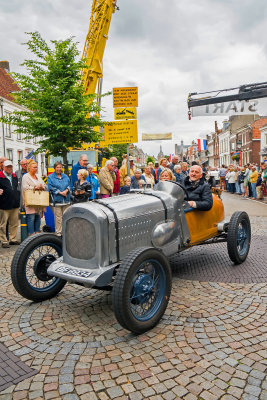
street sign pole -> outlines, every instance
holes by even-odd
[[[127,175],[130,176],[130,168],[129,153],[129,143],[127,143]]]

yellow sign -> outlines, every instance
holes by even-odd
[[[126,108],[118,108],[114,109],[114,119],[117,120],[133,119],[137,119],[137,111],[135,107],[128,107]]]
[[[138,87],[121,87],[119,88],[113,88],[113,106],[114,108],[121,107],[138,107]]]
[[[138,142],[137,125],[137,121],[135,120],[129,120],[127,121],[119,121],[113,122],[109,124],[105,124],[104,130],[105,138],[105,143],[112,144],[130,143],[134,143]]]
[[[151,134],[143,133],[142,136],[142,141],[159,140],[172,140],[172,133],[161,133]]]

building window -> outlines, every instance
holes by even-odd
[[[18,132],[17,135],[17,140],[22,140],[22,134]]]
[[[20,166],[20,162],[23,158],[23,151],[19,150],[18,153],[18,163]]]
[[[11,149],[7,149],[7,156],[8,160],[9,160],[13,162],[13,150]]]
[[[10,138],[11,138],[12,129],[11,128],[11,124],[5,124],[5,137]],[[9,117],[10,113],[6,112],[5,113],[5,117],[9,118],[7,117]]]

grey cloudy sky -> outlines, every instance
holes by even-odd
[[[166,0],[116,0],[120,9],[113,16],[104,58],[104,76],[103,91],[110,91],[113,87],[128,86],[139,86],[138,128],[140,141],[142,132],[149,133],[172,132],[174,140],[170,142],[161,142],[165,153],[173,152],[174,143],[179,143],[182,138],[186,144],[212,131],[214,127],[214,118],[201,117],[188,120],[186,100],[189,92],[199,92],[234,87],[242,84],[267,81],[267,37],[266,33],[267,13],[267,0],[261,0]],[[26,41],[25,32],[38,30],[45,39],[63,39],[74,35],[82,51],[89,24],[91,0],[0,0],[0,59],[10,61],[12,71],[21,71],[19,66],[25,58],[30,57],[22,43]],[[108,96],[103,102],[105,109],[104,119],[113,120],[112,97]],[[144,143],[138,142],[144,150],[156,155],[159,149],[160,142]],[[267,114],[264,108],[263,113]]]

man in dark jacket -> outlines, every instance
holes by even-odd
[[[74,164],[71,170],[70,185],[70,187],[71,191],[72,191],[74,183],[78,180],[77,174],[80,169],[87,169],[88,162],[88,158],[87,154],[81,154],[80,158],[77,164]]]
[[[13,165],[10,160],[6,160],[3,165],[3,169],[0,173],[0,240],[2,243],[2,247],[8,248],[10,245],[19,244],[16,239],[17,232],[18,226],[18,216],[20,204],[20,193],[18,190],[18,180],[17,176],[13,172]],[[9,225],[9,241],[6,235],[6,230],[7,222]]]
[[[203,173],[201,167],[197,165],[195,165],[190,168],[189,175],[185,178],[184,182],[184,186],[187,191],[188,196],[186,200],[187,200],[191,208],[195,208],[202,211],[207,211],[211,209],[213,204],[213,200],[211,190],[209,184],[205,181],[203,177]]]

